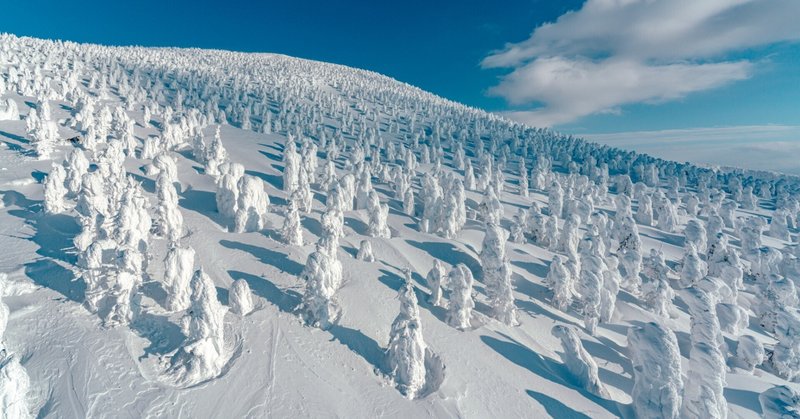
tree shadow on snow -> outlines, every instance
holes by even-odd
[[[580,412],[571,409],[561,402],[547,395],[531,390],[526,390],[526,393],[544,407],[550,417],[557,418],[591,419],[590,417]]]
[[[472,271],[473,275],[476,279],[482,279],[482,271],[480,262],[470,255],[457,248],[452,244],[447,242],[420,242],[412,240],[405,240],[408,244],[426,252],[432,257],[443,261],[454,266],[459,263],[463,263]]]
[[[222,246],[231,249],[240,250],[249,253],[260,260],[263,263],[273,266],[281,271],[297,276],[301,274],[304,267],[304,265],[289,259],[287,255],[276,251],[248,244],[223,239],[219,241]]]
[[[486,335],[480,337],[485,344],[513,363],[528,370],[534,374],[557,384],[572,388],[588,399],[594,402],[616,416],[620,416],[619,408],[616,402],[600,398],[588,392],[581,386],[564,378],[571,376],[564,365],[544,357],[514,340],[509,336],[501,334],[506,340],[502,340]],[[553,417],[573,417],[569,416],[556,415]]]
[[[367,336],[359,330],[353,329],[342,325],[334,324],[328,330],[332,335],[334,340],[339,342],[363,358],[379,372],[386,375],[390,374],[385,357],[385,350],[373,339]]]
[[[251,170],[246,170],[245,174],[261,178],[264,181],[268,183],[278,190],[283,190],[283,180],[282,176],[267,174],[259,171]],[[274,197],[270,196],[270,198],[271,199]]]
[[[234,270],[227,270],[233,280],[244,279],[248,284],[254,294],[265,299],[277,307],[281,311],[291,313],[301,303],[301,295],[295,291],[289,290],[282,290],[265,278],[256,275]]]

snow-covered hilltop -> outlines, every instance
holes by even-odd
[[[800,417],[800,318],[797,286],[800,281],[800,179],[779,174],[715,170],[648,157],[525,126],[439,98],[375,73],[275,55],[196,50],[106,47],[0,35],[0,247],[0,418],[57,417],[633,417],[651,418]]]

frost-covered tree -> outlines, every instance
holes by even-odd
[[[443,300],[442,289],[445,285],[446,275],[446,271],[442,262],[438,259],[434,259],[434,263],[433,266],[426,276],[426,281],[431,293],[428,302],[434,306],[443,306]]]
[[[219,167],[228,160],[228,154],[222,143],[220,132],[220,126],[217,125],[214,137],[208,148],[206,159],[205,173],[215,178],[221,175],[220,174]]]
[[[594,335],[596,331],[596,327],[599,322],[601,313],[601,295],[603,287],[604,272],[608,269],[601,257],[593,253],[586,253],[581,255],[580,274],[580,278],[582,301],[582,306],[584,314],[584,320],[585,326],[589,334]]]
[[[604,398],[609,398],[610,396],[607,390],[599,378],[597,365],[593,358],[584,348],[579,336],[576,331],[569,327],[561,325],[557,325],[552,328],[551,333],[556,337],[560,339],[563,352],[562,359],[568,370],[581,386],[589,392],[597,396]]]
[[[452,268],[448,276],[448,287],[451,291],[447,319],[448,324],[458,329],[463,330],[471,327],[471,314],[472,310],[475,306],[472,296],[473,276],[469,268],[463,264],[459,264]]]
[[[230,310],[234,313],[244,316],[250,313],[253,309],[252,293],[247,281],[241,278],[234,281],[231,285],[229,292],[229,302]]]
[[[163,283],[166,292],[165,309],[172,311],[178,311],[185,310],[191,305],[191,283],[194,272],[195,252],[193,248],[189,247],[181,247],[173,245],[169,248],[165,260],[165,274]]]
[[[425,386],[426,376],[425,356],[427,347],[423,339],[417,300],[413,287],[409,279],[410,273],[407,273],[405,283],[397,294],[400,301],[400,312],[392,323],[387,351],[387,358],[391,375],[401,393],[410,399],[415,398]]]
[[[369,216],[368,231],[370,236],[378,238],[391,238],[391,232],[388,225],[388,215],[389,209],[387,204],[382,204],[376,191],[372,190],[369,194],[367,208]]]
[[[0,348],[0,418],[7,419],[24,419],[33,418],[28,401],[28,394],[31,389],[30,379],[25,369],[21,364],[17,356],[9,353],[6,349]]]
[[[321,222],[323,231],[314,252],[309,255],[301,277],[306,283],[306,288],[299,308],[302,316],[307,324],[321,328],[326,329],[336,322],[340,314],[340,309],[334,295],[342,283],[342,266],[337,256],[338,240],[342,233],[343,215],[337,208],[330,208],[327,212],[323,214]]]
[[[604,271],[603,282],[603,286],[601,290],[600,313],[600,321],[607,323],[611,321],[615,310],[617,297],[620,288],[621,276],[618,269],[618,259],[614,255],[610,255],[606,258],[606,262],[608,269]]]
[[[224,318],[226,310],[217,299],[217,292],[213,281],[201,268],[195,272],[191,280],[191,304],[181,322],[182,330],[186,337],[183,344],[172,358],[167,374],[173,383],[180,386],[193,385],[217,376],[228,359],[224,338]]]
[[[302,165],[301,156],[297,151],[295,142],[293,137],[291,135],[287,138],[283,158],[284,167],[283,174],[283,190],[289,195],[296,190],[299,185],[301,166]]]
[[[158,198],[158,203],[156,211],[157,217],[156,223],[158,234],[172,242],[178,241],[183,234],[183,217],[178,207],[178,196],[173,184],[166,174],[162,171],[157,178],[156,183],[156,190]]]
[[[642,297],[646,307],[656,314],[665,318],[669,317],[670,310],[674,296],[674,292],[669,282],[669,274],[671,271],[666,264],[663,252],[652,248],[644,270],[644,275],[646,279],[642,287]]]
[[[758,397],[763,419],[795,419],[800,417],[800,392],[786,385],[775,386],[761,393]]]
[[[788,307],[778,312],[775,319],[774,333],[778,342],[774,347],[768,359],[769,363],[776,374],[786,380],[795,382],[800,381],[800,313],[796,307]]]
[[[550,265],[546,281],[553,293],[552,304],[561,311],[565,311],[570,306],[575,295],[575,279],[570,271],[565,265],[562,255],[554,255]]]
[[[684,230],[685,242],[685,246],[693,244],[697,252],[705,253],[707,249],[707,244],[706,229],[699,220],[693,218],[688,221]]]
[[[53,164],[51,171],[47,177],[44,184],[44,203],[45,211],[50,214],[56,214],[65,211],[66,207],[65,198],[68,192],[65,186],[66,176],[66,172],[62,164]]]
[[[83,175],[87,173],[90,165],[88,160],[82,150],[75,148],[69,155],[66,162],[66,185],[69,192],[70,196],[76,196],[81,191]]]
[[[486,234],[485,234],[480,255],[483,278],[492,310],[493,317],[507,325],[516,325],[517,321],[511,282],[512,270],[509,262],[506,256],[505,249],[508,234],[496,223],[493,216],[485,225]]]
[[[686,384],[682,406],[682,415],[686,417],[709,418],[727,418],[727,403],[723,394],[725,384],[726,366],[725,359],[720,347],[723,343],[721,331],[715,308],[716,302],[713,291],[709,292],[706,284],[701,284],[688,290],[686,302],[689,308],[691,318],[690,331],[692,345],[689,356],[689,365]]]
[[[685,249],[679,281],[678,282],[680,287],[687,288],[704,278],[708,272],[706,263],[698,256],[694,243],[688,243]]]
[[[217,189],[215,197],[218,211],[226,220],[233,220],[236,214],[239,194],[238,183],[244,174],[244,166],[237,163],[232,163],[228,165],[228,169],[219,179],[217,183]]]
[[[650,322],[643,325],[629,328],[627,338],[630,357],[634,373],[634,384],[631,395],[633,400],[632,404],[637,417],[642,418],[667,418],[676,419],[680,417],[683,390],[684,386],[681,374],[681,356],[677,340],[673,332],[659,323]]]
[[[267,213],[269,208],[270,201],[264,187],[264,183],[261,179],[254,176],[245,175],[240,178],[237,186],[239,191],[235,220],[235,232],[253,232],[262,230],[265,226]]]
[[[374,262],[375,258],[373,254],[371,242],[367,240],[361,240],[358,251],[356,257],[357,260],[368,262]]]
[[[289,200],[286,215],[281,231],[281,236],[285,244],[296,246],[301,246],[304,244],[303,239],[302,226],[298,207],[299,195],[296,190],[291,196]]]
[[[738,366],[746,371],[752,373],[757,366],[761,365],[764,361],[766,356],[763,344],[754,337],[750,335],[739,336],[735,360]]]

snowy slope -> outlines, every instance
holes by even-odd
[[[338,253],[344,280],[337,296],[343,315],[328,331],[305,325],[296,311],[306,287],[300,276],[321,234],[320,215],[325,211],[327,191],[314,184],[313,210],[302,215],[304,246],[283,245],[280,234],[289,198],[283,189],[284,151],[289,133],[315,139],[341,135],[348,147],[336,163],[339,177],[353,170],[344,165],[358,139],[368,136],[359,125],[379,127],[384,143],[409,145],[414,134],[422,131],[424,143],[440,131],[446,145],[455,138],[466,143],[468,157],[481,137],[506,141],[517,134],[544,142],[568,141],[548,131],[532,131],[492,115],[458,105],[381,76],[344,67],[266,54],[240,54],[216,51],[97,47],[2,36],[0,40],[0,78],[9,89],[0,89],[0,99],[11,99],[19,106],[20,120],[0,120],[0,193],[4,205],[0,212],[0,272],[8,272],[3,300],[10,310],[8,327],[0,342],[18,357],[30,377],[29,410],[38,417],[574,417],[632,417],[633,370],[626,337],[629,327],[659,320],[676,333],[686,377],[691,345],[686,290],[678,290],[672,318],[661,319],[628,290],[620,291],[612,321],[600,324],[594,337],[585,331],[579,300],[564,312],[554,307],[545,280],[553,252],[534,243],[506,242],[506,253],[512,268],[513,294],[520,325],[510,327],[492,318],[479,263],[485,224],[476,214],[484,193],[467,190],[468,221],[454,240],[419,231],[419,216],[406,215],[391,186],[373,172],[373,184],[382,202],[388,203],[391,239],[368,236],[369,215],[365,209],[344,211],[345,226]],[[185,341],[179,325],[184,312],[169,313],[162,307],[166,295],[161,285],[168,240],[151,236],[147,277],[138,291],[142,312],[128,325],[110,327],[82,306],[86,286],[76,273],[77,253],[72,241],[81,231],[78,214],[71,208],[60,214],[46,214],[42,182],[54,162],[60,163],[74,147],[60,140],[48,158],[38,159],[24,119],[44,99],[48,101],[61,139],[83,134],[74,123],[76,101],[61,92],[70,74],[76,74],[79,89],[96,99],[95,108],[122,106],[135,121],[134,136],[140,146],[148,136],[159,135],[189,107],[219,118],[218,109],[227,109],[220,135],[230,161],[244,165],[247,174],[262,179],[271,202],[265,230],[236,234],[217,210],[215,181],[193,155],[188,142],[169,152],[177,160],[179,208],[185,222],[182,245],[194,248],[198,262],[215,282],[219,300],[227,306],[231,282],[244,278],[254,294],[256,310],[243,318],[229,311],[225,316],[225,344],[229,357],[220,375],[187,388],[176,388],[163,379],[164,364]],[[410,268],[420,307],[422,334],[430,350],[442,359],[444,380],[429,393],[410,401],[392,383],[384,356],[393,319],[397,316],[404,268]],[[446,323],[446,310],[426,303],[430,289],[424,279],[437,258],[449,268],[458,263],[466,263],[476,277],[472,327],[461,332]],[[762,412],[757,395],[774,386],[788,384],[765,365],[752,373],[729,367],[724,391],[731,417],[756,417]],[[609,397],[602,398],[585,391],[563,363],[561,341],[550,333],[554,325],[572,325],[595,362]],[[518,208],[528,209],[532,200],[547,208],[547,190],[532,189],[529,198],[516,193],[519,175],[515,161],[508,161],[501,201],[505,209],[501,227],[509,229]],[[671,266],[682,259],[684,214],[675,233],[639,224],[645,258],[651,248],[662,249]],[[151,160],[127,156],[124,169],[141,184],[151,204],[156,205],[155,176],[145,169]],[[771,347],[776,341],[751,311],[750,327],[743,332]],[[737,209],[737,215],[770,218],[776,199],[769,196],[756,211]],[[369,239],[377,262],[355,260],[360,241]],[[738,299],[746,308],[756,301],[751,279]],[[271,112],[273,133],[260,133],[264,118],[249,109]],[[160,104],[150,123],[143,123],[143,105]],[[442,171],[455,171],[452,152],[446,146]],[[43,91],[26,83],[9,83],[13,79],[50,81]],[[215,136],[215,122],[201,127],[207,144]],[[614,215],[613,194],[596,208]],[[787,242],[764,236],[764,245],[782,249]],[[730,355],[735,354],[737,336],[725,332]],[[172,120],[163,118],[166,104],[176,110]],[[240,104],[246,104],[248,119],[243,130]],[[417,175],[433,170],[431,163],[418,166]],[[562,177],[567,168],[554,161]],[[383,163],[407,167],[407,161]],[[725,229],[737,247],[733,229]]]

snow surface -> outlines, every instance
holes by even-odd
[[[374,73],[276,55],[169,49],[115,48],[59,43],[4,35],[0,37],[0,103],[11,99],[20,111],[19,121],[6,105],[0,111],[0,249],[0,272],[5,272],[3,300],[11,312],[0,344],[19,361],[31,380],[27,400],[31,415],[46,418],[75,417],[476,417],[632,417],[633,368],[627,342],[628,330],[657,320],[676,333],[685,378],[691,346],[688,308],[679,289],[670,318],[664,319],[646,309],[638,297],[621,289],[611,322],[601,322],[592,336],[585,331],[579,301],[560,310],[552,305],[546,279],[554,253],[545,246],[510,241],[505,243],[519,325],[507,325],[494,319],[479,263],[485,223],[476,216],[484,194],[471,188],[465,192],[468,218],[462,230],[452,240],[420,231],[419,217],[407,214],[406,193],[399,197],[374,169],[372,182],[382,204],[388,204],[388,234],[370,234],[375,220],[367,209],[344,210],[344,233],[337,251],[344,279],[335,296],[343,313],[327,330],[307,326],[297,311],[306,286],[299,277],[322,232],[320,220],[329,190],[314,183],[312,209],[301,216],[304,246],[285,245],[281,232],[287,205],[283,157],[288,134],[302,129],[309,136],[342,128],[341,112],[378,127],[386,143],[408,143],[412,131],[407,116],[417,113],[413,133],[424,128],[429,136],[437,119],[462,115],[487,124],[517,126],[501,118],[458,105]],[[163,238],[152,236],[138,315],[129,326],[109,327],[83,307],[86,286],[76,273],[77,253],[72,240],[82,231],[73,208],[57,214],[45,212],[43,183],[54,162],[62,162],[74,147],[64,140],[55,144],[48,159],[37,159],[24,120],[40,100],[29,90],[4,91],[12,71],[35,80],[63,80],[71,67],[82,89],[97,97],[97,105],[114,108],[122,103],[117,88],[98,89],[92,79],[108,76],[111,63],[121,79],[156,77],[165,93],[146,99],[162,105],[147,124],[141,102],[124,111],[137,122],[132,132],[140,149],[149,136],[166,136],[163,106],[202,88],[210,96],[218,86],[187,85],[181,71],[197,72],[207,84],[259,79],[259,83],[237,86],[268,103],[273,124],[268,134],[246,129],[252,122],[221,125],[220,136],[230,162],[242,164],[248,179],[260,180],[270,201],[266,214],[263,196],[238,200],[253,207],[257,220],[242,233],[233,232],[231,215],[217,212],[217,182],[193,155],[190,144],[169,153],[176,163],[178,207],[183,219],[180,244],[194,249],[197,263],[216,287],[217,298],[225,307],[235,297],[237,310],[242,312],[243,279],[253,294],[253,311],[244,315],[228,311],[224,316],[224,351],[229,357],[216,376],[189,387],[172,385],[164,379],[162,365],[186,343],[180,324],[186,312],[165,310],[164,263],[170,244]],[[395,388],[385,355],[406,267],[410,269],[425,343],[428,391],[411,400]],[[438,258],[448,270],[457,265],[474,273],[474,303],[468,328],[451,327],[447,308],[429,304],[426,276]],[[798,389],[763,365],[750,370],[731,367],[726,373],[724,394],[731,418],[760,416],[760,393],[777,385]],[[596,362],[607,399],[591,394],[562,361],[562,343],[550,330],[560,325],[575,329],[584,350]],[[499,225],[507,229],[518,208],[547,207],[548,191],[534,188],[528,197],[516,193],[518,172],[509,165],[504,173],[506,186],[498,196],[505,210]],[[673,267],[683,259],[683,235],[639,224],[644,256],[657,247]],[[150,160],[128,156],[123,167],[144,187],[155,217],[157,173],[147,170]],[[80,134],[70,124],[75,103],[56,96],[49,101],[61,140]],[[777,341],[754,318],[744,333],[771,349]],[[753,210],[737,209],[737,214],[768,218],[774,207],[774,198]],[[449,132],[471,141],[482,135],[466,122]],[[346,175],[351,150],[342,149],[336,167],[338,177]],[[747,308],[757,304],[753,289],[739,291],[739,302]],[[322,118],[313,123],[305,113],[288,118],[299,102]],[[355,257],[366,239],[376,261]],[[728,357],[737,354],[735,336],[724,333]],[[206,145],[211,144],[217,127],[211,123],[202,130]],[[613,217],[614,207],[611,200],[594,206]],[[763,236],[763,244],[781,249],[786,242]],[[420,159],[417,176],[437,169]],[[342,134],[349,148],[355,144],[352,132]],[[549,131],[535,131],[530,135],[557,138]],[[449,151],[441,169],[452,171]],[[484,169],[477,160],[469,165],[479,174]],[[413,189],[418,193],[421,179],[415,175]],[[588,226],[580,222],[580,238]]]

